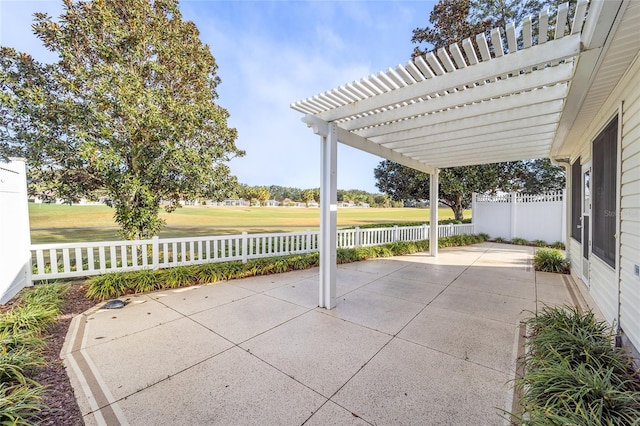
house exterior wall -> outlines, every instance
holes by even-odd
[[[640,276],[635,275],[635,265],[640,266],[640,54],[632,64],[623,82],[624,86],[622,93],[626,94],[622,111],[621,167],[620,206],[620,294],[621,301],[620,308],[620,325],[628,339],[635,344],[636,349],[640,349]]]
[[[640,277],[635,274],[636,265],[640,266],[640,55],[636,55],[628,69],[598,113],[599,120],[593,122],[585,131],[580,146],[572,153],[572,160],[581,156],[581,163],[585,164],[592,159],[591,146],[596,137],[615,115],[619,114],[619,140],[618,159],[619,163],[618,186],[619,193],[617,219],[619,223],[619,234],[617,240],[616,268],[612,268],[596,256],[590,255],[589,291],[605,317],[613,324],[619,325],[625,337],[636,349],[640,351]],[[567,253],[570,257],[574,279],[581,279],[582,244],[571,238]]]

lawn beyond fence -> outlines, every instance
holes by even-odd
[[[309,231],[299,232],[251,234],[245,233],[232,235],[180,238],[154,238],[146,240],[72,243],[39,244],[31,246],[33,269],[32,280],[42,280],[96,275],[111,272],[119,272],[173,267],[187,265],[238,260],[245,262],[250,259],[303,253],[318,252],[319,231]],[[402,241],[416,241],[429,239],[429,225],[424,224],[419,226],[412,226],[385,228],[357,228],[337,231],[338,248],[366,247]],[[453,225],[453,224],[438,226],[438,235],[442,237],[474,233],[474,224]]]
[[[167,225],[159,234],[159,238],[178,238],[217,235],[233,235],[245,232],[252,234],[289,232],[319,229],[320,210],[316,208],[224,207],[201,207],[185,206],[169,214],[164,212],[160,215]],[[103,205],[62,205],[29,203],[29,210],[32,244],[55,243],[69,243],[99,241],[111,241],[119,239],[118,227],[113,218],[113,209]],[[339,227],[392,224],[422,223],[429,220],[429,209],[407,208],[339,208],[337,221]],[[439,213],[439,220],[452,219],[453,215],[451,208],[440,208]],[[471,218],[471,210],[465,212],[465,218]]]

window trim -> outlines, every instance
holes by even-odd
[[[582,191],[582,170],[581,159],[579,156],[572,165],[571,163],[571,192],[570,196],[571,202],[571,237],[582,244]]]

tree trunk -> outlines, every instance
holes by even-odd
[[[455,220],[462,221],[464,218],[464,210],[463,206],[462,201],[463,198],[461,194],[457,194],[459,195],[456,195],[456,200],[455,204],[452,208],[452,209],[454,213]]]

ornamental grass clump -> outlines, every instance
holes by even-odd
[[[537,271],[557,273],[569,273],[569,264],[560,250],[553,248],[538,248],[534,256],[534,266]]]
[[[37,414],[41,409],[41,395],[45,388],[31,378],[35,369],[45,364],[42,352],[44,341],[41,335],[58,316],[67,287],[56,283],[39,285],[32,289],[25,289],[16,299],[16,303],[12,309],[0,314],[0,425],[26,425],[37,424]]]
[[[524,362],[525,374],[515,383],[522,393],[520,404],[522,408],[520,413],[512,414],[513,418],[526,425],[640,425],[640,383],[636,376],[630,359],[623,350],[612,345],[612,333],[606,323],[597,321],[591,311],[582,314],[576,307],[547,308],[543,309],[542,313],[526,322],[529,335]]]

